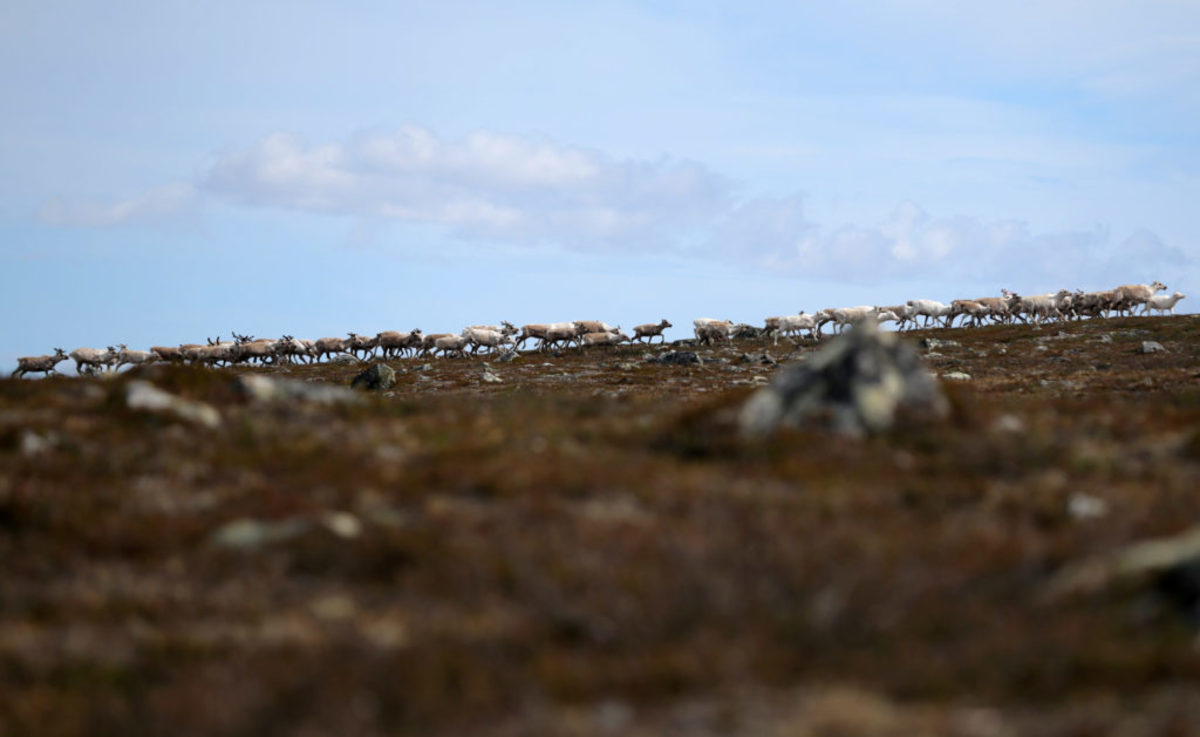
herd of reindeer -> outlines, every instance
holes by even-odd
[[[416,356],[462,356],[505,351],[515,353],[533,341],[538,352],[573,347],[615,346],[627,342],[652,342],[656,336],[665,343],[664,329],[674,327],[666,320],[635,326],[633,337],[601,321],[580,321],[523,325],[519,328],[507,321],[497,325],[473,325],[457,334],[385,331],[371,337],[348,332],[346,338],[297,339],[289,334],[273,340],[232,333],[233,340],[207,339],[207,343],[152,347],[149,351],[131,350],[123,343],[103,350],[83,347],[67,353],[58,347],[52,355],[20,357],[13,378],[32,373],[53,374],[58,363],[72,359],[80,375],[157,362],[182,362],[213,367],[250,363],[316,362],[345,355],[361,361],[379,357],[384,360]],[[1041,324],[1046,322],[1125,315],[1173,312],[1183,293],[1159,294],[1167,287],[1156,280],[1151,284],[1131,284],[1100,292],[1068,291],[1025,297],[1002,289],[1000,297],[954,300],[948,304],[919,298],[902,305],[829,308],[811,314],[803,313],[766,318],[764,327],[707,318],[693,320],[695,344],[708,344],[736,339],[767,337],[817,341],[823,336],[822,327],[832,324],[832,330],[839,334],[848,326],[869,321],[880,324],[894,321],[897,329],[951,327],[961,318],[960,326],[976,327],[988,323],[1014,323]]]

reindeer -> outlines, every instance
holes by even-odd
[[[62,348],[55,348],[55,354],[30,357],[18,357],[18,368],[12,373],[12,378],[17,378],[27,373],[38,372],[48,375],[56,372],[55,366],[60,362],[70,358]]]

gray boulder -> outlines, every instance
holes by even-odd
[[[385,364],[377,363],[356,375],[350,384],[352,388],[362,388],[374,391],[384,391],[391,388],[395,383],[396,375],[394,370]]]
[[[893,333],[881,332],[866,322],[835,340],[802,363],[786,366],[777,372],[770,385],[753,395],[742,408],[740,423],[743,434],[751,438],[763,436],[780,426],[818,426],[851,436],[859,436],[888,429],[901,409],[936,417],[944,417],[950,408],[939,384],[926,368],[916,348]]]

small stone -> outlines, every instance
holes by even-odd
[[[481,373],[480,380],[486,383],[502,383],[503,380],[489,368],[485,367]]]
[[[991,426],[992,430],[997,432],[1009,434],[1018,434],[1025,431],[1025,424],[1019,417],[1009,414],[998,416]]]
[[[972,380],[972,376],[964,372],[958,371],[950,372],[941,375],[941,378],[953,381],[967,381]]]
[[[503,363],[507,363],[513,361],[518,355],[516,349],[508,349],[498,354],[493,360]]]
[[[248,551],[258,549],[274,543],[288,540],[300,536],[310,529],[311,524],[302,519],[294,518],[273,522],[265,522],[249,518],[238,518],[224,525],[215,531],[209,538],[209,543],[215,547]]]
[[[1100,335],[1097,340],[1101,343],[1113,343],[1113,337],[1111,333],[1106,333]]]
[[[625,371],[631,371],[636,369],[637,365],[631,362],[623,362],[617,364],[616,368]]]
[[[54,440],[50,437],[45,437],[30,430],[26,430],[21,434],[20,443],[20,450],[22,455],[27,458],[31,458],[45,453],[51,450],[54,445]]]
[[[1068,512],[1074,519],[1089,519],[1102,517],[1108,513],[1108,504],[1102,499],[1086,494],[1076,492],[1068,499]]]
[[[346,539],[358,538],[362,531],[362,524],[357,517],[347,512],[336,511],[327,513],[322,520],[324,527],[336,536]]]
[[[395,383],[396,372],[390,367],[382,363],[377,363],[356,375],[351,382],[351,388],[362,388],[373,391],[384,391],[391,388]]]
[[[1144,354],[1148,354],[1167,351],[1161,343],[1154,341],[1143,341],[1138,352]]]

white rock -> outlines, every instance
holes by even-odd
[[[180,419],[214,429],[221,425],[221,417],[219,411],[210,405],[200,402],[179,397],[162,390],[145,380],[132,380],[126,387],[126,404],[130,409],[172,415]]]
[[[358,538],[362,531],[362,523],[358,518],[347,512],[338,512],[327,513],[322,520],[324,527],[337,536],[346,539]]]
[[[1083,493],[1073,493],[1068,502],[1068,510],[1071,516],[1076,519],[1088,519],[1102,517],[1108,513],[1108,503],[1102,499]]]

